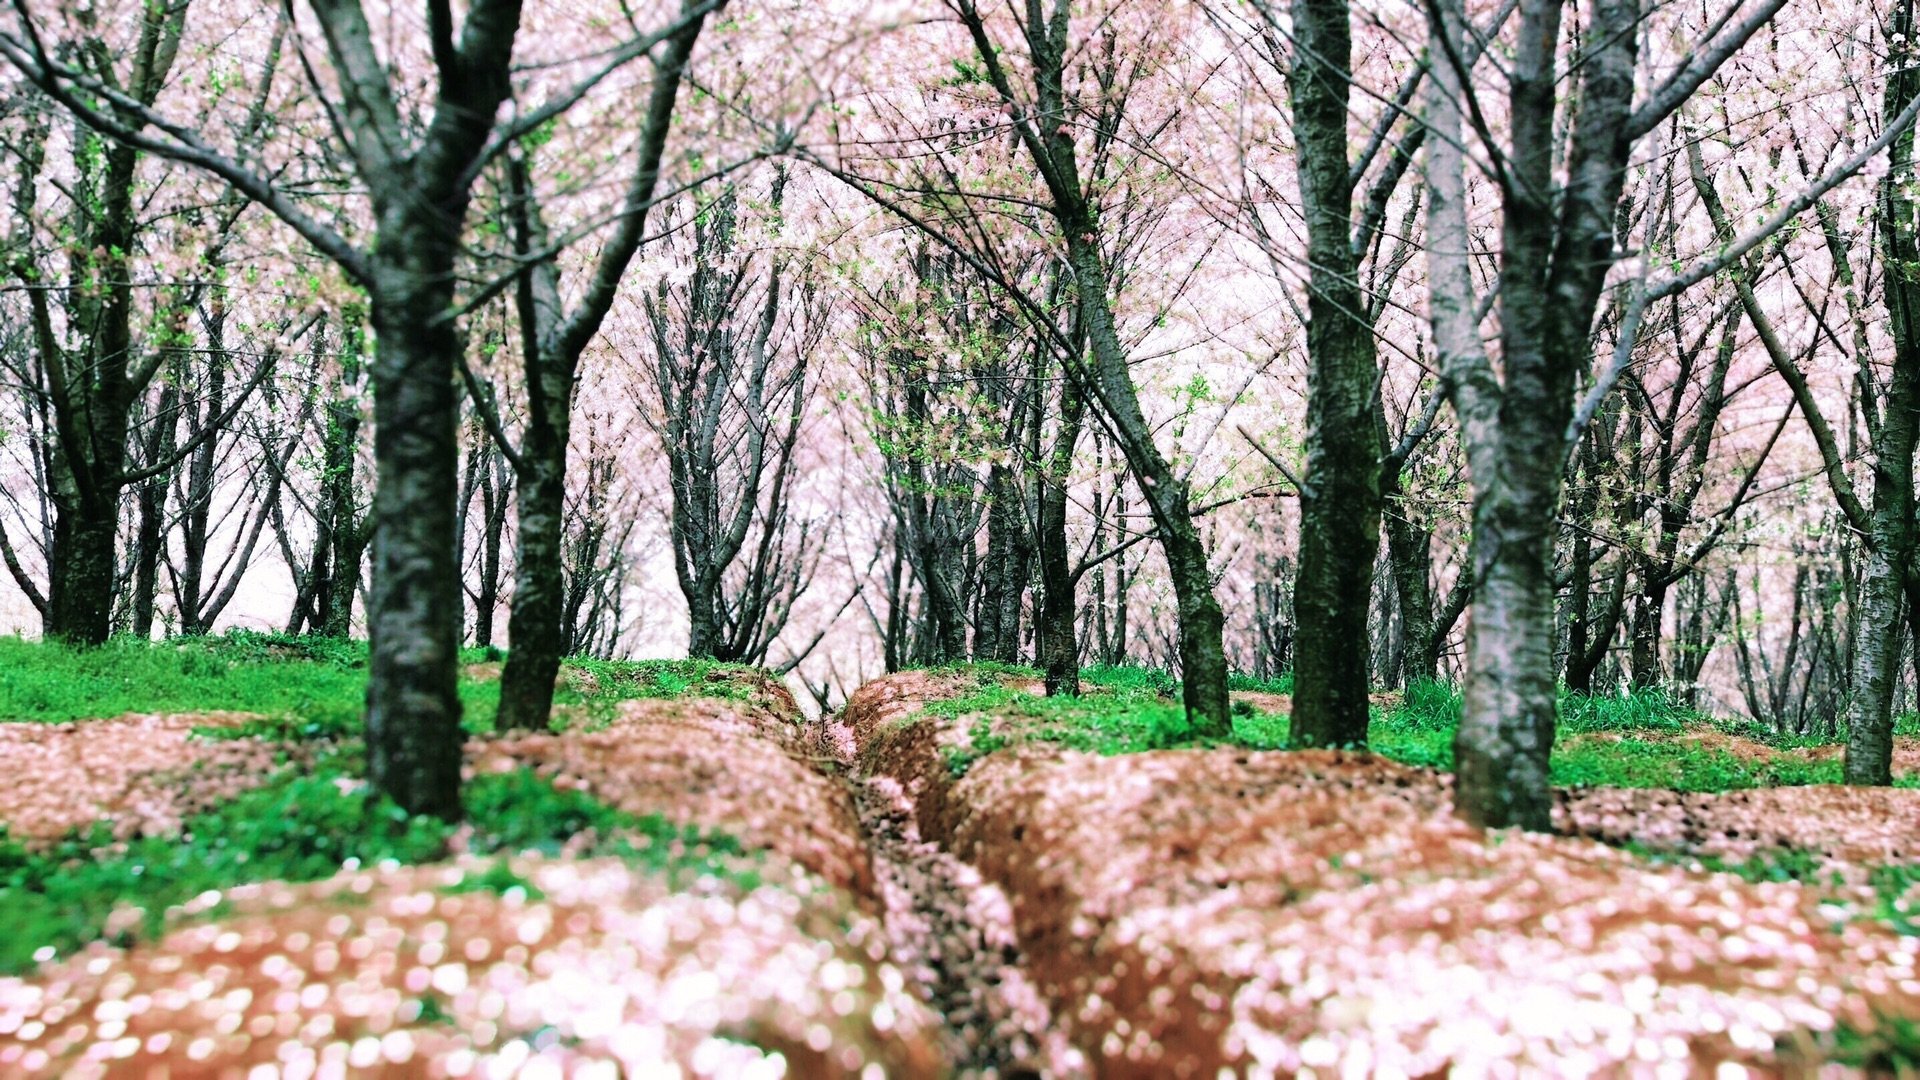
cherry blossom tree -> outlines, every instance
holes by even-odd
[[[1474,68],[1463,62],[1474,35],[1462,6],[1442,0],[1429,11],[1432,74],[1427,84],[1427,247],[1432,333],[1467,451],[1473,492],[1473,614],[1469,632],[1465,702],[1455,746],[1458,812],[1479,825],[1549,828],[1551,803],[1548,761],[1555,723],[1552,562],[1554,526],[1568,452],[1624,370],[1645,308],[1732,266],[1861,167],[1912,120],[1912,109],[1892,118],[1882,136],[1823,174],[1755,226],[1723,241],[1718,251],[1663,275],[1634,283],[1615,352],[1580,396],[1579,380],[1593,369],[1592,329],[1608,274],[1618,257],[1615,222],[1639,142],[1656,133],[1782,6],[1781,0],[1729,7],[1710,21],[1700,42],[1636,99],[1644,10],[1636,0],[1599,3],[1581,30],[1575,93],[1561,95],[1557,74],[1568,27],[1560,0],[1530,0],[1519,7],[1512,59],[1505,65],[1504,131],[1496,128]],[[1476,291],[1466,175],[1470,146],[1499,194],[1498,275],[1485,305]],[[1496,305],[1500,316],[1498,367],[1480,336],[1480,319]]]
[[[326,221],[292,193],[243,146],[223,148],[136,84],[132,92],[73,60],[62,20],[21,0],[0,36],[0,52],[30,82],[86,126],[110,138],[123,155],[153,154],[203,169],[280,219],[365,293],[377,346],[372,372],[377,471],[369,632],[372,648],[367,717],[369,768],[374,787],[408,810],[452,819],[461,816],[459,702],[455,691],[461,604],[455,541],[458,443],[457,371],[462,349],[455,296],[463,227],[479,174],[527,133],[570,108],[611,72],[681,34],[709,11],[710,4],[669,17],[664,29],[639,30],[598,57],[579,81],[503,123],[500,109],[513,93],[513,58],[523,16],[521,0],[475,0],[458,20],[446,0],[429,0],[417,21],[384,21],[382,34],[357,0],[316,0],[305,9],[298,48],[311,91],[321,102],[335,141],[365,193],[369,240],[355,240],[351,225]],[[427,93],[414,93],[413,73],[430,72]],[[319,56],[309,52],[308,33],[319,36]]]

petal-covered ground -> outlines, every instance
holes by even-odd
[[[622,810],[726,834],[747,852],[742,875],[663,877],[647,859],[471,859],[426,866],[353,869],[311,885],[250,884],[206,894],[170,914],[168,933],[121,949],[99,942],[21,978],[0,978],[0,1076],[543,1076],[945,1076],[951,1042],[892,961],[873,895],[871,864],[847,788],[823,770],[790,697],[773,682],[729,680],[675,700],[624,701],[577,716],[567,734],[518,734],[471,741],[470,773],[529,767],[561,788],[584,790]],[[193,808],[269,776],[282,743],[189,738],[207,716],[20,726],[38,785],[0,800],[0,824],[51,840],[104,818],[118,831],[168,832]]]
[[[467,855],[487,826],[453,833],[449,862],[349,868],[311,884],[255,883],[209,891],[170,912],[165,933],[94,944],[0,983],[0,1076],[82,1076],[1178,1076],[1314,1074],[1760,1075],[1858,1069],[1911,1058],[1920,1019],[1920,940],[1888,925],[1920,908],[1920,885],[1891,898],[1872,868],[1920,860],[1920,791],[1784,787],[1713,793],[1587,788],[1559,792],[1555,836],[1477,833],[1452,819],[1447,776],[1362,754],[1222,749],[1094,755],[1020,737],[1033,718],[971,713],[979,674],[911,673],[869,684],[843,714],[809,725],[779,683],[744,670],[652,671],[630,701],[622,667],[574,673],[562,733],[504,733],[468,743],[470,776],[529,769],[560,791],[617,809],[639,851],[584,833],[546,857]],[[114,838],[173,835],[184,820],[318,751],[260,738],[200,739],[192,729],[245,724],[247,715],[184,715],[0,727],[0,753],[26,781],[0,792],[0,822],[33,850],[105,820]],[[1763,883],[1695,864],[1743,868],[1780,858],[1808,861],[1819,884]],[[1706,731],[1656,737],[1713,740],[1712,752],[1814,756]],[[1286,702],[1237,695],[1258,710]]]
[[[0,723],[0,814],[0,821],[11,838],[30,845],[43,845],[107,820],[116,839],[176,833],[186,817],[257,784],[273,773],[277,757],[299,748],[253,739],[206,739],[193,736],[196,729],[237,726],[258,717],[236,713],[132,714],[116,718],[70,723]]]
[[[677,823],[725,829],[750,847],[778,852],[854,894],[868,897],[872,889],[870,861],[847,787],[816,768],[803,741],[798,711],[780,712],[750,702],[720,699],[639,700],[621,701],[611,722],[561,734],[524,734],[473,742],[468,759],[480,771],[529,766],[559,784],[581,788],[602,801],[636,815],[658,814]]]
[[[1784,851],[1803,853],[1834,864],[1836,870],[1920,860],[1920,788],[1854,788],[1820,785],[1706,793],[1645,789],[1599,788],[1560,792],[1555,821],[1562,830],[1618,844],[1636,844],[1648,849],[1708,857],[1734,864]]]
[[[223,905],[220,919],[176,929],[159,942],[125,951],[97,945],[26,980],[0,978],[0,1076],[320,1076],[940,1076],[933,1022],[887,963],[876,923],[849,910],[840,895],[800,875],[745,892],[714,881],[687,891],[614,860],[519,860],[497,866],[481,862],[349,872],[310,886],[248,885],[202,900]]]
[[[857,694],[847,713],[863,769],[896,780],[916,804],[919,825],[1006,892],[1030,974],[1101,1076],[1212,1076],[1223,1066],[1261,1075],[1323,1069],[1377,1076],[1521,1070],[1547,1075],[1790,1070],[1842,1054],[1863,1061],[1896,1021],[1920,1021],[1920,938],[1903,937],[1832,902],[1832,892],[1657,866],[1589,840],[1518,834],[1481,835],[1451,818],[1446,778],[1370,757],[1323,752],[1171,751],[1104,757],[1032,743],[980,757],[960,779],[945,753],[972,738],[972,719],[920,715],[921,703],[956,692],[956,681],[915,674],[876,682]],[[1911,849],[1920,818],[1876,806],[1881,832],[1863,835],[1872,853]],[[1765,795],[1812,806],[1819,788]],[[1668,801],[1666,813],[1684,820],[1692,807]]]

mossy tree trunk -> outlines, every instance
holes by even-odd
[[[1351,75],[1351,33],[1347,0],[1296,0],[1292,5],[1295,61],[1290,82],[1300,190],[1308,237],[1308,363],[1306,489],[1300,492],[1299,566],[1295,586],[1295,677],[1290,741],[1300,747],[1364,745],[1369,721],[1369,608],[1380,529],[1382,439],[1375,420],[1377,364],[1369,305],[1359,282],[1357,257],[1351,242],[1353,187],[1347,150]]]

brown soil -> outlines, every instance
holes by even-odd
[[[280,746],[256,739],[217,740],[192,737],[194,728],[233,727],[258,718],[238,712],[183,714],[129,714],[113,719],[67,723],[0,723],[0,774],[7,778],[0,790],[0,823],[10,837],[32,846],[46,845],[107,819],[115,839],[176,833],[183,819],[260,783],[274,771],[276,752],[299,752],[297,747]]]
[[[1493,842],[1451,817],[1446,778],[1368,757],[1335,753],[1161,752],[1103,759],[1033,744],[984,757],[956,783],[938,750],[947,733],[937,721],[902,722],[925,696],[945,692],[938,682],[916,674],[881,681],[856,693],[847,710],[864,771],[895,779],[916,801],[920,825],[1006,892],[1029,971],[1099,1076],[1211,1076],[1221,1068],[1290,1074],[1305,1068],[1411,1074],[1512,1068],[1541,1073],[1651,1071],[1663,1063],[1696,1073],[1724,1061],[1773,1071],[1817,1053],[1811,1034],[1842,1024],[1871,1033],[1882,1016],[1920,1017],[1919,941],[1858,921],[1837,932],[1814,891],[1648,866],[1626,854],[1583,839],[1504,833]]]

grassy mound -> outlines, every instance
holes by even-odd
[[[34,822],[33,832],[0,833],[0,1075],[90,1075],[103,1071],[242,1075],[262,1065],[413,1075],[617,1065],[628,1073],[855,1075],[875,1066],[894,1076],[943,1075],[936,1027],[874,950],[883,934],[862,908],[867,866],[843,789],[811,767],[794,700],[765,672],[704,662],[567,662],[552,733],[490,733],[489,711],[470,716],[464,822],[412,818],[366,789],[357,709],[365,683],[365,646],[239,635],[151,646],[121,642],[89,653],[12,641],[15,723],[0,723],[0,754],[44,782],[29,799],[0,793],[0,822]],[[497,656],[471,655],[461,689],[469,704],[496,700]],[[179,713],[73,719],[158,704]],[[68,816],[24,813],[40,803],[63,805]]]
[[[1453,819],[1445,773],[1342,751],[1262,752],[1264,720],[1238,725],[1233,743],[1205,749],[1168,718],[1172,703],[1153,687],[1091,694],[1081,702],[1031,702],[1027,686],[952,671],[898,676],[862,689],[847,710],[863,768],[914,793],[919,826],[1007,892],[1029,969],[1101,1076],[1210,1075],[1223,1068],[1260,1074],[1331,1070],[1409,1074],[1514,1069],[1551,1074],[1743,1066],[1774,1074],[1831,1064],[1886,1071],[1920,1064],[1920,943],[1912,916],[1920,897],[1913,862],[1861,865],[1835,881],[1831,858],[1774,846],[1746,861],[1665,850],[1659,857],[1572,837],[1476,832]],[[1658,790],[1627,792],[1660,803],[1639,817],[1595,804],[1563,805],[1561,820],[1588,825],[1610,812],[1622,842],[1638,827],[1686,840],[1690,799],[1713,808],[1774,843],[1797,814],[1785,803],[1767,816],[1715,800],[1824,797],[1832,788],[1796,787],[1695,795]],[[1885,826],[1871,837],[1880,853],[1911,857],[1920,838],[1920,802],[1866,812]],[[1374,728],[1431,738],[1451,726],[1404,711]],[[1645,732],[1667,719],[1644,708],[1629,720]],[[1597,717],[1576,738],[1628,719]]]
[[[1842,769],[1837,755],[1808,740],[1777,736],[1754,724],[1715,720],[1695,713],[1656,690],[1614,695],[1563,694],[1552,767],[1555,784],[1705,791],[1839,783]],[[1025,671],[994,666],[982,668],[950,667],[931,674],[956,682],[952,694],[925,702],[923,715],[945,723],[959,722],[967,737],[947,747],[948,762],[959,776],[984,755],[1019,743],[1040,742],[1106,755],[1212,745],[1195,734],[1178,700],[1178,684],[1160,669],[1093,667],[1084,672],[1085,693],[1079,698],[1046,698]],[[1373,752],[1405,764],[1450,771],[1461,700],[1455,687],[1432,682],[1414,685],[1402,693],[1377,695],[1367,745]],[[1219,743],[1251,749],[1284,749],[1288,744],[1288,679],[1262,683],[1237,677],[1233,738]],[[1920,788],[1920,770],[1903,770],[1895,785]],[[1909,717],[1900,728],[1903,739],[1920,733]]]

